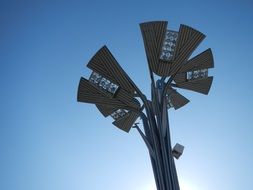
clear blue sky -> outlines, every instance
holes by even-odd
[[[177,111],[170,111],[170,119],[173,144],[179,142],[185,146],[185,151],[182,157],[176,162],[182,190],[252,189],[253,167],[253,98],[252,74],[253,70],[252,54],[253,46],[253,4],[250,0],[224,1],[132,1],[97,1],[6,1],[2,0],[0,4],[0,89],[0,190],[154,190],[153,176],[146,147],[135,130],[131,130],[129,134],[120,131],[111,124],[112,119],[103,118],[93,105],[76,103],[77,88],[80,76],[89,77],[90,71],[85,66],[94,53],[102,46],[106,44],[122,66],[144,92],[149,96],[149,84],[146,59],[138,23],[155,20],[168,20],[170,29],[177,30],[181,23],[192,26],[208,36],[196,52],[212,47],[216,67],[211,72],[215,77],[212,87],[208,96],[198,94],[193,92],[181,91],[191,102]]]

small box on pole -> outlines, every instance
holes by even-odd
[[[177,159],[179,159],[179,157],[183,154],[184,148],[184,146],[177,143],[174,147],[172,151],[173,156]]]

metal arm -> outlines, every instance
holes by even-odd
[[[153,159],[155,159],[155,154],[153,150],[152,146],[151,146],[149,141],[143,132],[142,132],[137,123],[136,122],[134,126],[132,127],[135,128],[136,128],[139,133],[144,141],[149,151],[149,152]]]

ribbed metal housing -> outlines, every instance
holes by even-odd
[[[184,25],[180,25],[179,34],[176,46],[175,55],[175,59],[172,63],[172,67],[170,73],[171,75],[178,71],[178,67],[179,69],[189,58],[193,52],[205,37],[205,35],[198,31],[188,26]]]
[[[96,106],[100,112],[101,112],[104,117],[106,117],[110,115],[118,109],[116,108],[111,106],[97,105]]]
[[[167,94],[169,94],[169,96],[170,100],[173,105],[174,109],[176,110],[182,107],[188,103],[189,101],[189,100],[179,93],[174,89],[170,87],[168,88],[167,89]]]
[[[166,33],[167,25],[167,21],[155,21],[153,22],[148,22],[140,24],[140,26],[144,43],[148,63],[152,71],[158,75],[162,76],[167,74],[168,75],[169,74],[170,66],[167,61],[160,60],[160,56],[164,39]]]
[[[113,97],[108,93],[105,92],[101,90],[91,83],[86,79],[82,77],[81,78],[79,83],[77,99],[80,102],[93,103],[97,105],[108,106],[110,106],[114,108],[119,108],[131,110],[139,110],[140,106],[139,102],[128,94],[124,93],[123,89],[119,89],[119,92],[115,95],[117,96]]]
[[[115,83],[120,85],[121,88],[125,89],[128,93],[133,94],[134,94],[135,90],[130,81],[128,76],[118,63],[112,54],[106,46],[103,46],[91,59],[87,65],[87,67],[95,71],[104,76]]]
[[[205,51],[194,57],[188,61],[187,62],[187,63],[183,65],[179,72],[181,73],[183,72],[192,71],[190,70],[204,69],[213,68],[214,66],[213,57],[211,49],[210,48]]]
[[[187,75],[186,72],[182,72],[184,73],[179,73],[174,77],[174,81],[177,83],[187,82],[185,81],[187,81],[187,77],[186,79]]]
[[[139,116],[139,114],[135,112],[131,111],[129,111],[124,117],[120,119],[113,122],[114,125],[120,129],[126,132],[129,132],[134,123]]]
[[[213,58],[212,52],[211,49],[207,49],[207,50],[187,61],[187,63],[182,66],[178,74],[175,76],[174,81],[176,82],[176,86],[180,88],[182,88],[205,94],[208,94],[209,91],[212,83],[213,77],[191,80],[187,81],[187,73],[188,71],[192,71],[200,69],[207,69],[212,68],[214,67]]]
[[[190,90],[204,94],[208,94],[213,80],[213,77],[207,77],[209,78],[198,79],[186,81],[186,82],[178,83],[174,86],[185,89]]]
[[[161,49],[162,51],[162,46],[167,28],[167,21],[155,21],[153,22],[148,22],[140,24],[143,39],[148,63],[150,67],[153,72],[160,76],[169,76],[177,72],[180,67],[186,62],[192,53],[200,43],[205,37],[205,35],[198,31],[188,26],[184,25],[180,25],[179,34],[176,45],[175,53],[173,61],[165,61],[160,59]]]

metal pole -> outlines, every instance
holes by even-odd
[[[141,116],[145,133],[145,136],[138,127],[137,129],[141,135],[149,150],[151,162],[154,174],[157,190],[180,190],[174,160],[172,153],[170,133],[169,126],[167,106],[166,98],[163,93],[164,93],[166,85],[164,85],[164,81],[158,80],[156,86],[154,85],[151,86],[152,90],[152,102],[147,101],[145,106],[147,117],[142,111]]]

